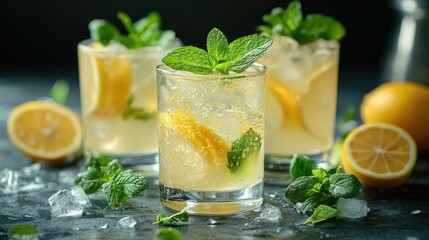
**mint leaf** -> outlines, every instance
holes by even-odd
[[[216,63],[216,61],[212,56],[202,49],[190,46],[182,47],[174,50],[165,56],[161,61],[173,69],[192,72],[198,74],[209,74],[213,73],[213,69]]]
[[[91,39],[96,42],[99,42],[104,45],[108,45],[110,41],[112,39],[120,34],[119,30],[111,23],[105,20],[99,19],[94,19],[96,20],[92,20],[89,24],[89,28],[91,37]]]
[[[214,73],[229,74],[229,71],[240,73],[244,71],[260,57],[265,53],[272,43],[272,38],[265,35],[252,35],[243,37],[235,40],[229,45],[227,39],[219,29],[215,28],[208,33],[206,46],[208,50],[206,51],[202,49],[190,46],[184,47],[174,50],[161,60],[162,62],[173,69],[191,72],[197,74],[210,74]]]
[[[167,227],[169,228],[164,228],[157,230],[157,231],[153,239],[154,240],[183,240],[179,231],[171,227]]]
[[[297,155],[297,154],[293,156],[289,170],[290,176],[292,181],[294,181],[298,178],[302,176],[311,176],[312,174],[312,170],[313,170],[315,166],[312,160],[307,156]]]
[[[119,203],[124,202],[133,196],[147,189],[148,184],[145,178],[141,175],[129,169],[123,172],[123,168],[119,161],[110,157],[96,153],[91,153],[86,162],[84,171],[78,174],[74,183],[82,187],[86,194],[96,193],[101,188],[103,189],[110,207],[115,207],[119,205]]]
[[[258,35],[254,35],[246,36],[235,40],[229,45],[228,50],[228,59],[233,62],[232,66],[231,66],[230,70],[235,72],[240,73],[244,71],[254,62],[266,52],[272,43],[272,39],[265,35]]]
[[[227,39],[223,33],[218,29],[217,28],[213,28],[209,33],[207,37],[207,45],[206,43],[208,53],[215,58],[218,62],[222,63],[223,61],[227,60],[228,47],[228,43]]]
[[[319,205],[315,210],[314,212],[306,222],[303,223],[305,224],[310,223],[314,223],[312,224],[319,222],[338,216],[340,212],[336,209],[326,205]]]
[[[317,168],[312,170],[312,175],[317,177],[323,181],[325,179],[329,176],[329,174],[325,169],[321,168]]]
[[[117,16],[120,20],[128,32],[130,37],[137,37],[137,32],[133,25],[132,21],[128,14],[127,14],[124,12],[119,12],[117,15]]]
[[[124,120],[128,120],[132,119],[137,120],[146,121],[152,118],[156,115],[156,112],[149,112],[146,110],[142,108],[139,108],[132,106],[133,102],[133,97],[131,96],[128,101],[125,109],[122,115],[122,119]]]
[[[352,198],[358,196],[360,191],[361,185],[360,181],[354,175],[350,174],[342,173],[338,173],[340,174],[334,174],[329,177],[330,185],[329,191],[332,195],[333,196],[337,198],[343,197],[344,198]]]
[[[285,197],[291,201],[292,203],[303,202],[308,198],[316,194],[320,191],[318,187],[322,182],[320,179],[314,176],[302,176],[297,179],[287,186],[285,190]]]
[[[277,35],[288,36],[296,40],[300,44],[310,43],[318,39],[333,40],[340,41],[345,35],[345,28],[340,22],[331,17],[320,14],[309,14],[303,20],[303,15],[301,9],[301,5],[299,1],[292,1],[287,7],[286,9],[278,7],[273,9],[269,14],[264,15],[262,19],[267,24],[256,27],[260,31],[272,35]]]
[[[189,219],[189,215],[187,211],[187,209],[186,207],[181,211],[168,217],[164,212],[161,212],[161,213],[157,215],[156,220],[157,221],[152,224],[165,225],[172,224],[178,222],[187,222]]]
[[[124,202],[135,195],[147,189],[148,188],[148,184],[145,178],[139,174],[132,171],[133,170],[127,169],[129,170],[116,172],[116,175],[107,182],[104,187],[104,191],[107,198],[108,202],[111,207],[118,207],[119,203]]]
[[[68,98],[69,94],[69,90],[70,88],[68,82],[64,80],[59,80],[55,82],[49,93],[49,98],[60,104],[65,104]]]
[[[322,39],[329,40],[333,39],[335,40],[343,38],[345,34],[345,30],[343,25],[331,17],[326,16],[319,14],[309,14],[305,19],[299,26],[294,34],[294,38],[301,44],[310,43],[318,39]]]
[[[231,173],[236,173],[240,171],[245,163],[247,162],[252,155],[256,155],[259,153],[262,143],[262,139],[261,135],[256,132],[253,128],[251,128],[248,130],[237,139],[232,142],[231,150],[227,154],[228,161],[227,166]]]
[[[9,229],[7,234],[10,239],[15,240],[38,240],[38,232],[36,228],[33,224],[15,224]]]

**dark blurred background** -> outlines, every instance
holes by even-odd
[[[116,16],[118,11],[126,11],[134,21],[146,15],[150,10],[157,10],[163,18],[163,29],[173,29],[179,38],[187,45],[204,46],[207,33],[214,27],[221,29],[230,40],[249,34],[255,33],[255,27],[263,23],[262,16],[273,8],[279,6],[285,7],[290,1],[286,0],[249,0],[245,1],[229,0],[206,1],[202,0],[96,0],[40,0],[36,1],[22,0],[3,0],[0,4],[0,44],[1,48],[0,67],[1,72],[13,72],[22,71],[26,72],[50,70],[77,72],[77,47],[78,42],[89,37],[88,23],[93,19],[98,18],[106,19],[118,25],[121,24]],[[346,27],[347,35],[341,42],[341,70],[351,70],[379,72],[384,53],[396,19],[396,14],[389,4],[389,0],[367,0],[355,1],[333,0],[301,0],[303,13],[320,13],[329,15],[341,21]]]

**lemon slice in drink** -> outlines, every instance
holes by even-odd
[[[179,110],[173,113],[161,113],[159,117],[159,122],[160,126],[169,130],[174,134],[177,134],[181,137],[206,159],[209,164],[214,165],[226,165],[227,161],[227,153],[229,149],[229,145],[218,135],[212,130],[206,126],[198,122],[192,114],[182,110]]]
[[[333,61],[329,61],[322,65],[314,71],[311,77],[307,93],[302,96],[301,101],[301,116],[306,127],[311,134],[321,137],[329,136],[333,135],[334,131],[335,113],[336,106],[338,70]]]
[[[294,96],[291,90],[284,86],[281,81],[275,76],[267,71],[266,76],[266,86],[268,91],[266,95],[271,95],[275,97],[275,98],[281,106],[283,113],[284,125],[295,126],[305,129],[305,126],[301,116],[300,109],[300,103],[298,98]]]
[[[101,44],[94,44],[93,48],[95,52],[92,57],[91,55],[94,72],[94,79],[92,88],[94,93],[85,100],[89,102],[91,112],[98,115],[109,116],[121,114],[125,108],[130,95],[132,77],[131,70],[131,62],[127,57],[122,58],[116,55],[115,57],[105,54],[100,53],[101,49]]]

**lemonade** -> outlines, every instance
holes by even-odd
[[[152,12],[145,17],[133,23],[127,14],[119,12],[118,17],[128,31],[128,35],[122,35],[114,25],[106,20],[96,19],[90,22],[91,39],[82,41],[78,46],[78,55],[82,113],[84,132],[84,149],[86,153],[95,152],[117,157],[123,163],[131,165],[139,165],[156,163],[155,155],[157,151],[157,122],[156,118],[157,104],[156,76],[155,69],[167,53],[181,44],[175,37],[174,32],[160,29],[160,17],[158,13]]]
[[[163,205],[173,209],[180,210],[184,203],[173,203],[172,198],[166,196],[166,192],[175,192],[180,195],[181,191],[187,191],[200,200],[210,196],[220,198],[218,201],[222,201],[222,197],[235,194],[243,198],[243,204],[247,197],[251,199],[262,192],[263,163],[264,103],[264,95],[263,91],[265,78],[263,65],[255,65],[246,72],[241,74],[217,76],[219,75],[197,75],[184,72],[175,72],[165,66],[158,67],[159,97],[159,147],[160,169],[159,178]],[[251,152],[245,160],[239,171],[233,171],[229,164],[229,153],[234,141],[246,134],[252,137],[251,145],[245,147]],[[240,191],[247,188],[252,188],[251,193],[241,196]],[[263,200],[258,197],[253,204],[249,200],[250,205],[259,204]],[[261,141],[252,144],[255,139]]]
[[[283,36],[275,36],[272,48],[260,59],[261,63],[267,66],[266,122],[266,151],[267,155],[282,157],[283,156],[291,156],[296,153],[307,155],[313,155],[327,152],[332,146],[334,138],[334,126],[335,122],[339,53],[339,43],[321,40],[310,44],[300,45],[291,38]]]

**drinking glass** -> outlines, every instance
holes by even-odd
[[[339,52],[339,43],[334,41],[318,40],[310,44],[300,45],[293,39],[283,36],[276,36],[272,46],[259,61],[267,67],[266,120],[266,134],[265,143],[266,159],[265,166],[268,181],[276,181],[283,182],[288,181],[288,172],[291,160],[294,154],[307,155],[317,163],[322,163],[329,157],[329,153],[334,141],[336,114],[337,84],[338,80]]]
[[[165,65],[157,66],[158,99],[159,173],[160,197],[162,205],[169,209],[179,211],[186,207],[191,214],[204,215],[225,215],[254,209],[262,203],[264,164],[264,110],[265,88],[265,66],[255,63],[243,73],[200,75],[187,72],[174,70]]]
[[[78,55],[81,101],[82,115],[84,131],[84,149],[86,153],[95,151],[104,154],[117,157],[122,164],[131,166],[136,169],[153,173],[157,173],[157,123],[156,116],[157,106],[156,75],[155,68],[172,48],[165,49],[160,47],[146,47],[135,49],[128,49],[119,44],[115,44],[104,47],[90,40],[86,40],[78,43]],[[177,42],[176,47],[181,44]]]

